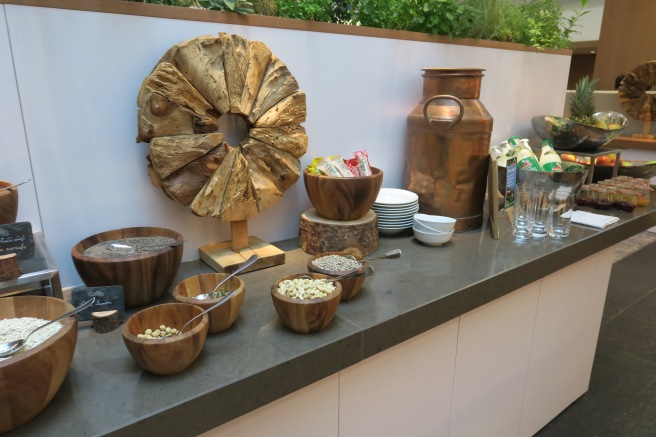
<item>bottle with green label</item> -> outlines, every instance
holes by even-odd
[[[517,169],[528,171],[541,171],[542,169],[537,158],[528,143],[528,140],[518,140],[517,137],[512,137],[507,141],[516,149],[515,156],[517,159]]]
[[[550,139],[544,139],[541,143],[542,148],[539,163],[544,171],[549,172],[560,172],[564,171],[562,161],[560,157],[553,147]]]

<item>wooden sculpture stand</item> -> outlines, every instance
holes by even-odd
[[[359,256],[366,256],[376,251],[378,247],[378,231],[376,214],[371,209],[360,219],[348,221],[336,221],[327,219],[320,216],[315,209],[309,209],[302,213],[300,221],[299,238],[299,247],[307,253],[312,254],[339,251],[347,251]]]
[[[259,255],[259,260],[242,272],[246,272],[274,266],[285,263],[285,252],[274,246],[265,242],[257,237],[248,235],[248,225],[247,220],[240,220],[238,221],[231,221],[231,234],[232,240],[223,242],[206,245],[199,248],[200,258],[217,272],[222,273],[231,273],[235,270],[250,257],[255,254]]]
[[[632,134],[633,139],[634,138],[641,139],[653,140],[654,139],[654,135],[650,134],[650,130],[651,120],[646,120],[643,125],[643,129],[642,133],[638,134]]]

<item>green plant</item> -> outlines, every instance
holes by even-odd
[[[278,2],[275,0],[253,0],[253,6],[255,15],[256,14],[267,16],[276,16],[278,13]]]
[[[298,19],[312,21],[331,22],[333,21],[332,12],[332,0],[278,0],[278,15],[282,17]]]
[[[197,5],[205,9],[212,10],[226,11],[239,13],[244,14],[250,14],[254,13],[253,4],[247,1],[239,0],[193,0]]]

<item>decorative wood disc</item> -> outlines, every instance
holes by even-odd
[[[306,101],[305,94],[282,61],[272,54],[266,45],[257,41],[249,41],[239,36],[222,33],[217,36],[201,36],[178,44],[169,49],[142,84],[138,98],[138,142],[149,142],[148,173],[153,184],[160,187],[171,198],[190,208],[195,215],[215,217],[225,221],[247,220],[280,200],[284,192],[297,181],[300,175],[300,158],[307,151],[308,139],[304,128],[300,125],[306,119]],[[248,136],[235,147],[229,146],[218,131],[221,114],[241,115],[248,128]]]
[[[656,96],[647,93],[656,83],[656,61],[650,61],[639,65],[636,67],[624,77],[618,90],[618,97],[621,104],[626,113],[635,119],[645,121],[656,120]]]

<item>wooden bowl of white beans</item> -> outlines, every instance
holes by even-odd
[[[311,257],[307,263],[307,268],[309,272],[324,274],[333,277],[344,275],[350,272],[354,274],[362,273],[362,275],[351,278],[345,278],[338,280],[342,287],[341,296],[341,301],[346,301],[355,297],[360,291],[365,280],[364,272],[369,263],[360,256],[353,255],[347,252],[325,252]]]
[[[30,336],[26,346],[16,354],[0,360],[0,434],[7,432],[27,422],[40,413],[48,404],[57,392],[68,372],[76,348],[78,319],[74,315],[41,329]],[[42,296],[3,297],[0,302],[0,341],[4,342],[24,338],[32,330],[74,309],[72,305],[60,299]]]
[[[122,336],[126,347],[139,366],[151,373],[159,375],[170,375],[179,373],[191,366],[200,353],[204,345],[208,331],[209,319],[207,313],[195,320],[178,336],[176,331],[197,315],[201,314],[203,309],[197,306],[183,303],[171,303],[152,306],[132,315],[122,327]],[[167,337],[167,327],[169,331]]]
[[[298,273],[283,277],[272,286],[271,293],[274,306],[281,320],[286,327],[296,332],[303,333],[317,332],[327,327],[333,319],[339,305],[342,287],[339,282],[320,281],[320,279],[330,279],[328,275],[313,273]],[[309,277],[308,279],[299,278],[300,276]]]

